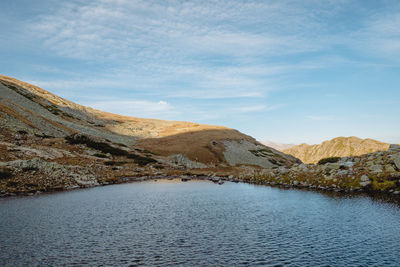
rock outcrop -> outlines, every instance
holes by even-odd
[[[264,170],[251,176],[250,181],[256,183],[287,186],[302,187],[324,190],[348,191],[382,192],[396,195],[400,193],[400,152],[394,151],[381,151],[359,156],[338,158],[336,162],[321,164],[297,164],[290,168],[281,167],[273,169],[272,171]]]

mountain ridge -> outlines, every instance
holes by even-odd
[[[389,149],[390,144],[382,142],[369,138],[363,139],[353,136],[347,137],[337,137],[330,140],[326,140],[320,144],[311,145],[304,143],[281,151],[296,157],[300,159],[305,163],[316,163],[323,158],[334,157],[361,156],[361,155],[379,151],[385,151]]]

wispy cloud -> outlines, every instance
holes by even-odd
[[[397,73],[400,62],[400,2],[393,0],[379,2],[358,0],[314,1],[270,0],[218,0],[188,1],[172,0],[161,1],[151,0],[75,0],[71,1],[51,1],[37,9],[37,3],[25,2],[28,7],[12,5],[10,0],[0,4],[0,20],[3,25],[0,36],[1,71],[36,84],[63,97],[107,111],[136,116],[189,120],[230,125],[251,124],[263,134],[276,132],[277,137],[292,127],[301,127],[291,120],[292,115],[300,114],[307,121],[331,121],[325,126],[354,127],[359,122],[343,126],[342,121],[349,118],[331,116],[325,112],[337,110],[336,114],[354,114],[364,109],[370,99],[397,99],[399,79]],[[390,114],[398,114],[397,105],[385,105]],[[280,107],[280,115],[267,112]],[[288,103],[289,109],[276,105],[282,102]],[[375,107],[374,113],[384,112],[382,107]],[[360,96],[366,100],[355,104]],[[265,128],[272,123],[275,127]]]
[[[165,101],[160,101],[156,102],[136,100],[111,100],[109,101],[103,101],[85,102],[84,104],[90,107],[109,112],[123,115],[139,117],[144,117],[148,118],[153,117],[168,119],[171,119],[171,116],[176,116],[179,114],[172,105]]]

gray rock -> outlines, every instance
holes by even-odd
[[[392,173],[396,171],[394,167],[390,165],[386,165],[385,168],[386,171]]]
[[[360,185],[364,187],[370,184],[370,181],[366,181],[364,182],[360,182]]]
[[[395,165],[398,170],[400,170],[400,154],[397,154],[393,156],[393,160]]]
[[[382,167],[379,165],[370,165],[369,168],[370,171],[374,173],[378,173],[382,172]]]
[[[364,182],[369,181],[369,177],[366,175],[362,175],[360,178],[361,181]]]
[[[350,172],[347,170],[339,170],[337,173],[337,175],[346,175]]]
[[[391,144],[389,147],[388,151],[391,152],[400,152],[400,145],[396,144]]]
[[[333,163],[328,163],[323,166],[326,168],[324,168],[326,171],[337,170],[339,169],[341,164]]]
[[[205,168],[208,166],[200,162],[190,160],[188,158],[181,154],[173,154],[175,155],[171,155],[168,159],[169,162],[175,165],[180,165],[190,169],[193,168]]]

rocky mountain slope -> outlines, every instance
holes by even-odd
[[[338,157],[357,156],[378,151],[385,151],[389,149],[389,144],[381,142],[371,139],[362,139],[355,137],[339,137],[331,140],[325,141],[323,143],[316,145],[301,144],[287,149],[281,150],[283,152],[294,156],[298,158],[305,163],[316,163],[320,160],[324,158],[333,157]]]
[[[238,175],[250,169],[276,168],[280,166],[289,167],[301,161],[293,157],[263,145],[253,138],[233,129],[220,126],[215,126],[186,122],[136,118],[112,114],[76,104],[30,84],[5,76],[0,76],[0,190],[29,191],[81,186],[86,186],[112,182],[128,176],[159,175],[166,175],[189,172],[207,174],[222,172],[228,175]]]

